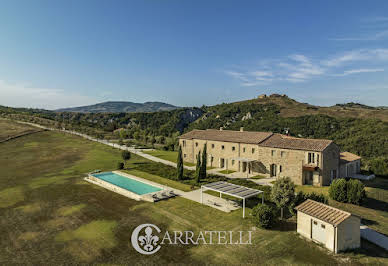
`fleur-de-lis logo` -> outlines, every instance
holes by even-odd
[[[160,233],[161,231],[156,225],[150,224],[142,224],[135,228],[135,229],[132,233],[131,239],[132,245],[136,251],[137,251],[142,254],[149,255],[156,253],[161,247],[162,246],[158,245],[159,237],[155,235],[152,234],[154,228],[157,233]],[[145,235],[139,235],[143,228],[145,228]]]
[[[145,230],[145,235],[143,236],[139,236],[138,239],[140,243],[141,246],[143,246],[143,249],[149,252],[152,251],[157,244],[157,242],[159,239],[159,237],[154,235],[152,235],[152,229],[149,225]]]

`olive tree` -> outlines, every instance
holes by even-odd
[[[294,184],[289,177],[284,177],[286,178],[280,178],[276,180],[273,187],[272,186],[271,195],[271,199],[281,210],[281,219],[283,219],[283,208],[293,203],[295,195],[295,186]]]

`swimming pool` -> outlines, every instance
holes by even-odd
[[[142,195],[162,190],[162,189],[142,182],[132,179],[129,177],[124,176],[111,172],[104,172],[106,173],[92,174],[93,178],[94,177],[124,189],[134,193],[138,195]]]

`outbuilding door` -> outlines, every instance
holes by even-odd
[[[318,221],[312,220],[312,239],[325,244],[326,242],[327,233],[326,230],[326,226]]]

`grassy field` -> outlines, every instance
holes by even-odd
[[[10,137],[19,135],[27,133],[41,131],[41,129],[37,128],[27,125],[19,123],[15,123],[11,121],[3,119],[0,119],[0,141],[4,140]]]
[[[221,170],[223,171],[219,171],[219,173],[226,174],[230,174],[235,172],[237,171],[231,170]]]
[[[176,163],[177,162],[178,152],[176,151],[166,151],[158,150],[155,150],[151,151],[144,151],[144,153],[166,160]],[[186,162],[184,162],[184,165],[189,166],[195,166],[195,164]]]
[[[24,265],[83,264],[219,264],[353,264],[361,263],[380,264],[388,263],[387,254],[366,243],[362,243],[371,255],[365,255],[365,251],[335,255],[331,254],[317,245],[300,238],[295,232],[295,224],[291,221],[285,222],[273,230],[255,229],[252,234],[252,245],[202,245],[198,246],[166,245],[155,255],[147,256],[137,253],[130,244],[130,239],[133,229],[140,224],[151,223],[158,225],[162,230],[227,230],[252,230],[250,219],[241,219],[241,210],[230,213],[225,213],[182,198],[177,198],[155,203],[137,202],[83,181],[84,174],[94,169],[113,170],[120,160],[120,151],[73,136],[50,132],[41,132],[0,144],[0,165],[1,169],[0,182],[0,261],[2,265],[20,264]],[[140,176],[142,162],[140,158],[133,157],[129,164]]]
[[[340,203],[333,200],[329,200],[329,204],[333,206],[350,212],[361,217],[362,217],[362,223],[388,236],[388,179],[378,177],[373,180],[364,182],[366,187],[367,197],[364,203],[360,206],[344,203]],[[296,190],[311,193],[311,192],[320,193],[328,195],[328,187],[321,187],[323,188],[308,186],[298,186]]]

